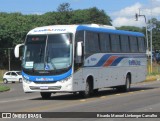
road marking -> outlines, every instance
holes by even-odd
[[[129,94],[133,94],[135,92],[128,92]]]
[[[70,105],[77,105],[78,104],[77,101],[76,101],[67,102],[69,101],[65,102],[62,104],[63,103],[53,104],[55,103],[46,105],[41,105],[37,107],[30,107],[23,109],[18,110],[17,112],[36,112],[43,111],[54,110],[61,109],[63,107],[68,107]],[[46,101],[48,102],[47,99]]]
[[[13,102],[26,100],[29,98],[24,98],[22,99],[18,99],[5,101],[0,101],[0,103],[4,103]]]
[[[120,96],[122,94],[115,94],[116,96]]]
[[[142,92],[146,90],[140,90]]]
[[[79,101],[84,102],[87,100],[83,99]]]
[[[106,96],[102,96],[99,98],[103,99],[107,97]]]

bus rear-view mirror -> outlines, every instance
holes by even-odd
[[[76,63],[81,63],[82,61],[82,42],[77,42],[77,46],[76,53],[77,57],[76,58]]]
[[[20,44],[16,45],[16,46],[14,50],[14,54],[16,58],[19,58],[19,51],[21,46],[24,46],[24,44]]]

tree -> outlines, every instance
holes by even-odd
[[[59,5],[57,9],[58,12],[71,12],[72,10],[72,8],[70,8],[70,4],[68,3],[63,3]]]
[[[138,32],[143,32],[143,29],[138,27],[132,26],[120,26],[122,27],[117,27],[118,30],[124,30]]]
[[[94,7],[90,9],[89,10],[89,16],[90,22],[88,23],[93,23],[102,24],[111,25],[111,20],[109,16],[105,14],[104,10],[100,10],[95,7]]]
[[[105,10],[100,10],[95,7],[93,7],[93,8],[81,10],[77,10],[73,11],[72,22],[72,23],[77,24],[93,24],[91,23],[100,24],[111,25],[111,18],[103,11]]]
[[[71,24],[72,12],[72,8],[70,8],[70,4],[68,3],[62,3],[62,5],[61,3],[57,9],[56,17],[57,21],[58,19],[57,24]]]
[[[57,11],[49,12],[46,13],[41,15],[31,14],[33,15],[24,15],[20,13],[0,13],[0,56],[4,58],[2,59],[0,59],[0,66],[2,63],[6,63],[2,65],[6,65],[7,65],[8,55],[7,49],[5,48],[11,48],[12,52],[11,59],[14,60],[15,60],[15,58],[13,54],[13,48],[14,48],[16,44],[23,43],[28,32],[32,29],[36,27],[43,26],[51,25],[64,24],[89,24],[93,23],[100,24],[104,24],[111,25],[111,20],[109,16],[103,11],[105,10],[101,10],[95,7],[87,9],[79,10],[74,10],[71,8],[69,3],[63,3],[58,6]],[[15,65],[16,63],[12,64]]]
[[[153,49],[156,50],[160,50],[160,20],[159,22],[156,18],[152,18],[154,19],[149,20],[148,24],[152,25],[153,29],[152,30],[152,41]],[[150,37],[150,34],[149,35]]]

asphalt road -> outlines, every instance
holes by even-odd
[[[21,83],[7,84],[11,89],[10,91],[0,93],[0,112],[160,112],[160,81],[155,81],[153,82],[141,83],[132,85],[132,88],[130,92],[124,93],[117,92],[116,90],[108,89],[104,90],[100,90],[99,93],[92,97],[87,99],[83,99],[77,95],[69,94],[53,94],[50,100],[42,100],[40,94],[38,93],[29,93],[25,94],[23,91]],[[125,121],[139,120],[146,121],[159,121],[160,119],[154,118],[155,119],[144,118],[140,119],[130,118],[93,118],[76,118],[72,119],[66,118],[57,118],[53,120],[60,121],[64,120],[71,121],[94,121],[92,120],[101,121],[116,121],[114,120]],[[50,119],[41,119],[47,121],[52,120]],[[7,119],[0,119],[1,120],[9,120]],[[16,119],[11,119],[16,121],[18,120]],[[39,119],[33,119],[36,120],[41,120]]]

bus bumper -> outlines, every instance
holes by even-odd
[[[72,80],[70,77],[70,79],[66,81],[67,80],[58,81],[53,83],[49,83],[47,84],[42,83],[28,82],[30,83],[23,81],[23,88],[24,92],[28,93],[31,92],[73,92],[72,84]]]

